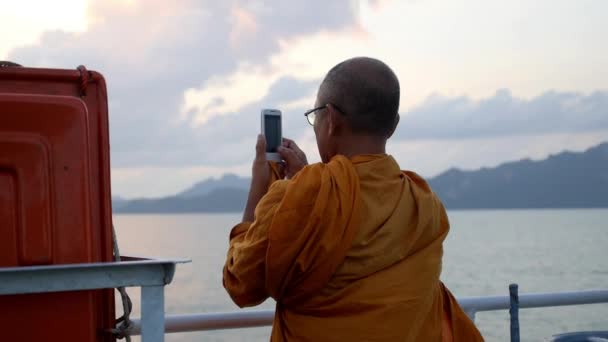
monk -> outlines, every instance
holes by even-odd
[[[322,163],[308,165],[306,156],[292,140],[285,139],[280,152],[284,165],[271,164],[265,160],[265,138],[259,135],[252,170],[252,183],[242,222],[232,228],[222,283],[233,300],[239,307],[256,306],[272,296],[276,301],[276,311],[270,341],[483,341],[481,335],[440,280],[443,242],[448,234],[449,222],[443,205],[424,180],[414,172],[402,170],[393,157],[386,153],[386,143],[397,127],[400,90],[397,77],[387,65],[376,59],[360,57],[344,61],[330,70],[320,85],[314,108],[306,112],[306,118],[313,127]]]

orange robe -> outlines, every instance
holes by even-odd
[[[243,222],[234,227],[230,235],[230,246],[223,274],[224,286],[236,304],[242,307],[257,305],[270,296],[278,302],[270,341],[483,341],[481,335],[439,279],[441,271],[442,244],[449,230],[448,220],[444,207],[423,179],[413,172],[401,171],[395,160],[388,155],[364,155],[349,159],[337,155],[329,163],[308,165],[292,179],[275,181],[255,209],[255,222]]]

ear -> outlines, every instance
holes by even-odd
[[[343,118],[341,114],[329,103],[327,106],[328,116],[327,114],[328,126],[328,136],[337,136],[342,128],[343,124]]]
[[[400,115],[397,113],[395,117],[394,125],[393,126],[387,137],[387,139],[391,137],[394,133],[400,120]]]

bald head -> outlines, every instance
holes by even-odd
[[[399,105],[400,93],[399,81],[394,73],[386,64],[379,60],[366,57],[356,57],[342,62],[332,68],[328,73],[320,86],[318,98],[320,105],[330,103],[336,106],[343,111],[352,131],[356,133],[387,137],[391,134],[395,127]]]

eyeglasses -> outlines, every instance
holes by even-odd
[[[314,126],[315,121],[316,117],[316,112],[322,109],[325,109],[329,104],[330,103],[311,109],[305,112],[304,115],[311,126]],[[332,105],[332,106],[344,115],[346,114],[340,109],[340,108],[333,104]]]
[[[326,108],[327,105],[322,105],[324,106],[317,107],[309,110],[304,113],[304,115],[311,126],[314,126],[316,115],[316,111]]]

